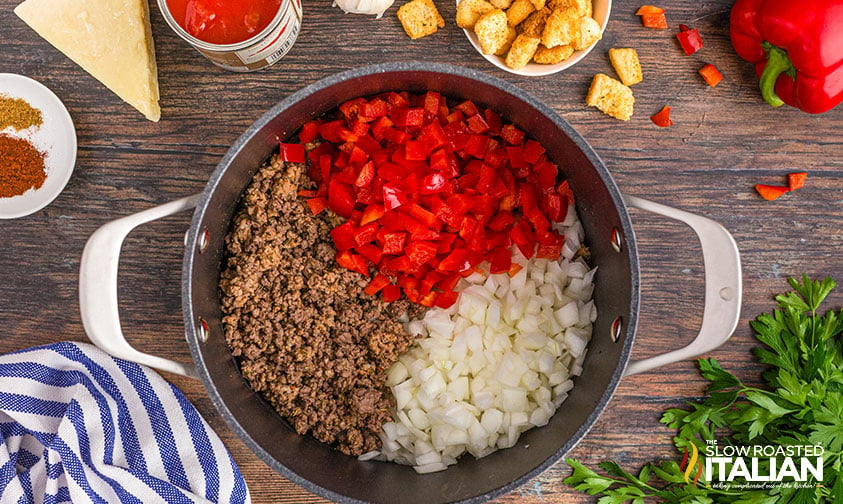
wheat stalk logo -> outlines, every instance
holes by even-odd
[[[684,455],[680,465],[680,470],[683,471],[685,483],[691,484],[691,475],[695,467],[697,470],[694,476],[693,481],[694,486],[697,486],[703,467],[702,460],[700,460],[698,450],[694,443],[690,443],[691,447],[690,460],[689,459],[689,454],[687,446],[684,449]]]

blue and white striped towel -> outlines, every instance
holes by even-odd
[[[86,343],[62,342],[0,356],[0,503],[203,503],[212,502],[249,503],[250,497],[241,473],[221,441],[181,392],[149,368],[115,358]]]

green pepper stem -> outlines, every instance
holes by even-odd
[[[786,52],[782,49],[766,41],[761,44],[767,55],[767,62],[760,78],[759,84],[762,96],[767,103],[775,108],[784,105],[783,100],[776,94],[775,87],[778,77],[783,73],[793,74],[795,70]]]

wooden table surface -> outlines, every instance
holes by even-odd
[[[87,341],[79,316],[77,287],[80,256],[87,237],[104,222],[200,191],[229,145],[258,117],[285,96],[329,74],[374,62],[414,60],[455,63],[484,71],[518,85],[552,107],[592,144],[624,192],[708,216],[724,224],[733,234],[742,254],[744,291],[741,321],[731,341],[709,355],[753,384],[761,368],[749,352],[756,345],[748,321],[773,307],[772,295],[787,289],[786,278],[803,274],[843,278],[843,134],[843,107],[815,117],[791,108],[772,109],[762,102],[750,66],[734,54],[728,36],[730,0],[699,2],[665,0],[670,30],[645,30],[634,13],[641,2],[615,0],[604,38],[584,61],[560,74],[529,79],[500,71],[477,54],[454,23],[454,2],[436,2],[448,25],[434,35],[411,42],[394,15],[401,0],[381,18],[344,14],[328,0],[305,1],[301,34],[290,53],[270,69],[248,74],[228,73],[212,65],[169,30],[155,4],[151,10],[160,81],[162,120],[150,123],[29,29],[11,12],[19,0],[0,0],[0,72],[24,74],[46,84],[64,101],[76,125],[79,147],[75,171],[65,191],[48,207],[30,216],[0,222],[3,244],[0,263],[0,353],[61,340]],[[690,341],[700,324],[703,300],[702,261],[698,243],[691,230],[660,217],[632,211],[641,258],[642,302],[634,356],[643,356]],[[190,216],[183,213],[133,231],[124,247],[119,276],[121,317],[130,341],[162,356],[189,361],[180,308],[180,279],[183,238]],[[635,470],[645,461],[676,457],[671,444],[672,432],[657,423],[662,411],[702,395],[704,383],[692,362],[682,362],[624,380],[592,431],[570,454],[592,465],[610,457]],[[167,375],[191,400],[231,450],[257,503],[323,501],[273,472],[229,430],[198,381]],[[636,47],[642,62],[645,80],[635,86],[635,116],[628,122],[617,121],[583,104],[593,74],[613,72],[606,53],[610,47]],[[497,502],[521,503],[593,501],[561,484],[570,468],[560,463]],[[752,188],[756,183],[781,184],[791,171],[808,171],[807,186],[772,203],[761,199]],[[686,57],[673,37],[680,22],[700,29],[706,46],[699,53]],[[707,61],[721,69],[725,80],[710,89],[696,72]],[[649,118],[665,104],[672,106],[674,126],[658,129]],[[843,296],[836,292],[832,299],[839,308]]]

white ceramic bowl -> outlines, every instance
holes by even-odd
[[[574,52],[569,58],[557,64],[548,65],[548,64],[529,63],[521,69],[516,70],[508,67],[504,62],[504,56],[488,55],[482,53],[477,37],[473,31],[464,29],[466,36],[475,49],[486,59],[491,63],[501,69],[514,74],[526,76],[540,76],[553,74],[561,71],[574,65],[585,57],[600,41],[596,42],[584,50]],[[593,17],[601,27],[601,34],[605,31],[610,15],[612,0],[592,0]],[[457,0],[457,4],[461,1]]]
[[[45,207],[59,195],[69,180],[75,165],[77,149],[76,133],[71,117],[58,97],[50,90],[39,82],[21,75],[0,73],[0,94],[13,98],[22,98],[33,107],[41,110],[43,122],[40,126],[28,128],[22,131],[16,131],[11,127],[4,129],[0,133],[29,140],[37,149],[45,154],[46,179],[39,189],[31,189],[19,196],[0,198],[0,219],[9,219],[29,215]]]

